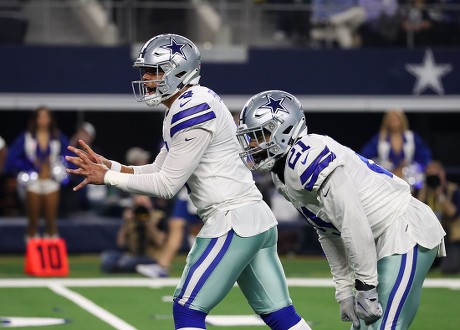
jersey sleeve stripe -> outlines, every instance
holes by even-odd
[[[172,137],[178,132],[184,129],[200,124],[213,119],[217,117],[216,116],[215,113],[211,111],[202,115],[189,119],[178,124],[171,128],[170,132],[170,136]]]
[[[312,224],[316,227],[329,228],[337,230],[337,232],[338,232],[337,228],[331,223],[326,222],[317,216],[312,212],[305,207],[301,207],[302,212],[304,217],[305,217],[312,222]]]
[[[313,187],[316,182],[321,171],[328,166],[330,162],[331,162],[336,158],[335,154],[331,152],[326,146],[318,157],[310,164],[300,177],[301,184],[306,186],[303,188],[309,191],[313,190]]]
[[[191,116],[207,110],[211,108],[210,107],[207,103],[203,103],[186,109],[179,112],[172,116],[171,123],[171,125],[173,125],[177,122],[189,116]]]

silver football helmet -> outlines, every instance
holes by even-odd
[[[259,93],[250,98],[245,105],[239,117],[239,126],[237,132],[237,137],[241,147],[240,157],[250,170],[258,170],[263,172],[267,172],[271,170],[278,159],[285,155],[299,136],[307,130],[303,109],[298,99],[292,95],[286,92],[278,90],[270,90]]]
[[[174,95],[186,85],[191,84],[198,84],[200,78],[201,56],[197,47],[188,39],[182,36],[175,34],[164,34],[154,37],[146,42],[141,49],[138,57],[133,66],[140,69],[141,80],[132,81],[132,86],[135,97],[138,102],[144,102],[150,106],[155,106]],[[161,80],[143,80],[143,76],[147,72],[155,74],[164,73]],[[149,82],[156,82],[156,88],[150,88],[145,84]]]

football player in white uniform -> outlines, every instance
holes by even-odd
[[[204,224],[187,258],[187,262],[180,282],[174,293],[173,314],[176,329],[205,329],[205,317],[226,295],[237,282],[254,311],[273,329],[310,329],[306,322],[299,316],[292,305],[282,267],[277,252],[277,221],[256,187],[251,173],[239,159],[239,145],[236,138],[236,126],[231,114],[218,95],[208,88],[199,85],[201,60],[198,48],[189,39],[173,34],[163,34],[150,39],[141,49],[134,66],[141,70],[141,79],[132,83],[137,100],[155,106],[161,103],[167,107],[163,124],[164,146],[152,164],[141,166],[125,166],[96,154],[85,144],[80,142],[86,152],[69,147],[79,157],[68,157],[69,161],[79,166],[77,170],[69,170],[70,173],[82,175],[85,179],[73,189],[77,190],[90,183],[111,185],[132,193],[169,198],[174,197],[185,184],[192,200]]]
[[[352,328],[367,329],[407,329],[413,320],[419,305],[423,282],[436,256],[445,254],[443,239],[445,233],[436,217],[429,207],[411,196],[409,185],[401,179],[327,136],[308,134],[302,107],[296,97],[284,91],[272,90],[254,95],[245,105],[240,115],[237,136],[241,146],[240,156],[250,170],[270,171],[276,187],[316,229],[321,244],[330,266],[336,289],[336,299],[340,305],[341,320],[352,322]]]

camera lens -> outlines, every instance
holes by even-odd
[[[431,175],[426,177],[426,182],[428,187],[433,189],[439,187],[441,183],[439,176],[435,175]]]

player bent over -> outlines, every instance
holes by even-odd
[[[242,149],[240,156],[251,170],[270,171],[276,187],[305,217],[307,221],[316,228],[320,242],[328,260],[336,287],[336,300],[340,303],[341,320],[353,322],[352,327],[362,329],[408,329],[416,314],[420,301],[423,282],[436,256],[445,256],[444,239],[445,233],[435,215],[429,207],[412,196],[409,185],[398,177],[327,136],[308,133],[302,108],[296,97],[284,91],[273,90],[256,94],[245,105],[240,115],[237,135]]]

